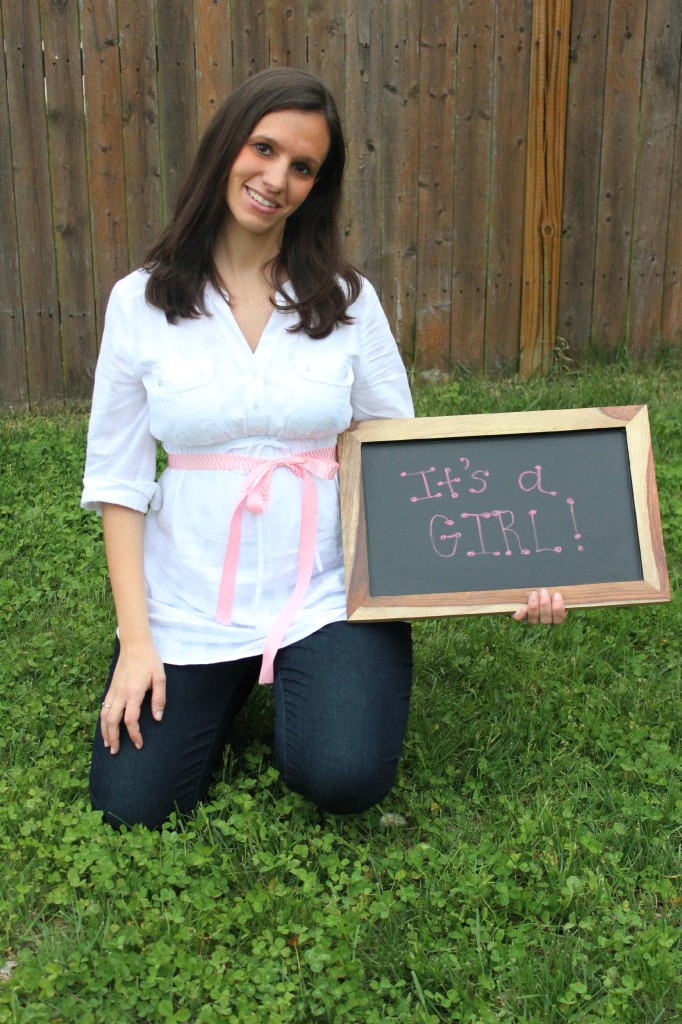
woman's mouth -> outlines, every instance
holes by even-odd
[[[277,204],[267,199],[252,189],[248,186],[245,186],[247,193],[254,202],[266,209],[277,209]]]

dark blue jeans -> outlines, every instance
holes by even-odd
[[[273,693],[275,705],[274,748],[276,762],[284,783],[328,813],[347,814],[363,811],[383,799],[393,786],[407,720],[412,676],[411,627],[403,622],[351,624],[338,621],[277,652]],[[167,701],[162,723],[153,721],[149,692],[141,709],[140,723],[144,744],[140,751],[133,746],[122,724],[120,752],[113,756],[104,748],[98,720],[93,749],[90,783],[91,803],[112,825],[141,823],[157,829],[175,809],[187,814],[205,797],[216,768],[220,765],[231,726],[257,680],[261,658],[255,657],[234,662],[188,666],[166,665]],[[110,671],[110,679],[119,653],[117,646]]]

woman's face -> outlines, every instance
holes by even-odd
[[[330,138],[326,118],[320,113],[293,109],[277,111],[266,115],[255,126],[235,160],[227,182],[226,199],[228,210],[228,224],[258,235],[272,234],[273,238],[280,240],[286,219],[306,200],[329,150]]]

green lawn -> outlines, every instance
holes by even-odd
[[[503,618],[422,621],[416,624],[416,681],[410,728],[398,786],[385,805],[355,819],[326,819],[281,786],[271,758],[269,693],[259,690],[240,721],[231,753],[207,803],[194,818],[156,832],[108,830],[88,807],[86,784],[90,739],[112,641],[113,619],[97,518],[78,510],[86,422],[82,415],[1,418],[0,497],[0,1021],[17,1024],[163,1022],[281,1024],[407,1022],[499,1022],[652,1024],[682,1020],[682,788],[680,778],[682,603],[677,592],[682,564],[682,372],[678,362],[638,371],[624,365],[596,366],[530,383],[465,379],[416,391],[419,415],[648,403],[673,597],[670,605],[575,611],[559,630],[528,629]]]

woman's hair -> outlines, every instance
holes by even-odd
[[[286,220],[279,254],[271,263],[271,275],[286,300],[279,308],[297,313],[299,321],[292,330],[301,329],[314,339],[328,336],[338,323],[349,323],[348,307],[358,296],[362,285],[358,272],[345,261],[338,222],[346,152],[341,123],[333,97],[323,82],[309,72],[287,68],[273,68],[254,75],[231,93],[216,112],[208,126],[178,199],[174,217],[148,252],[143,265],[150,275],[146,286],[146,302],[164,312],[169,323],[208,314],[204,294],[208,281],[219,291],[225,290],[213,260],[214,246],[226,214],[226,186],[234,161],[258,122],[270,112],[293,109],[323,114],[329,129],[330,142],[328,154],[306,199]],[[291,282],[293,296],[284,290],[287,279]]]

